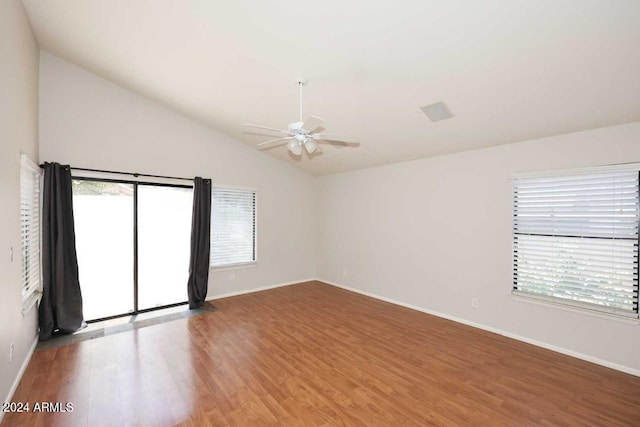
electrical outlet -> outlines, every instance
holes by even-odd
[[[231,273],[229,276],[229,281],[231,282],[235,282],[236,280],[236,275],[235,273]]]
[[[9,249],[9,261],[12,262],[13,262],[14,256],[14,251],[13,246],[10,246]]]
[[[473,308],[479,308],[479,298],[475,297],[471,299],[471,304]]]
[[[345,267],[342,272],[343,276],[347,277],[348,275],[348,269]]]
[[[15,347],[14,343],[12,343],[10,344],[9,353],[9,362],[11,363],[13,362],[14,352]]]

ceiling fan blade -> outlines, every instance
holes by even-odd
[[[351,137],[329,134],[315,134],[310,137],[317,140],[321,140],[329,142],[338,142],[346,144],[357,145],[360,143],[357,139]]]
[[[248,130],[243,132],[243,134],[248,135],[259,136],[264,137],[268,137],[272,138],[276,136],[272,132],[266,131],[252,131]],[[287,135],[282,135],[279,137],[287,137]]]
[[[281,130],[273,128],[263,126],[259,125],[251,124],[242,124],[242,126],[250,127],[264,130],[268,130],[274,132],[286,134],[289,134],[289,131]]]
[[[324,124],[325,120],[319,117],[315,116],[311,116],[303,123],[302,128],[310,133],[311,133],[316,129]]]
[[[294,138],[295,137],[285,137],[281,138],[278,138],[260,143],[256,145],[259,147],[270,144],[274,143],[279,142],[283,143]]]

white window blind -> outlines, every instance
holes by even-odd
[[[519,294],[623,316],[638,318],[638,248],[639,200],[639,168],[608,169],[555,176],[522,177],[513,179],[513,293]]]
[[[256,261],[256,192],[251,190],[243,190],[224,188],[212,188],[212,197],[211,240],[211,267],[229,266],[248,263]]]
[[[36,293],[40,291],[40,278],[41,274],[40,265],[40,168],[36,165],[26,156],[22,154],[21,159],[20,201],[21,241],[22,269],[22,296],[24,308],[28,308],[36,297]]]

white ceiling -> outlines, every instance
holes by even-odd
[[[356,136],[361,142],[360,148],[323,147],[324,154],[312,158],[292,159],[284,146],[265,151],[313,174],[320,175],[640,120],[640,0],[457,0],[326,0],[322,1],[278,0],[215,1],[211,0],[23,0],[41,48],[179,111],[252,146],[269,138],[244,133],[241,123],[255,123],[283,129],[298,117],[297,76],[305,76],[310,79],[305,91],[305,116],[313,114],[326,119],[326,132]],[[418,108],[443,100],[457,117],[432,124]]]

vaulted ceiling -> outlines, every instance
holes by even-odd
[[[270,137],[248,134],[241,123],[255,123],[282,129],[298,118],[297,76],[306,76],[304,115],[318,115],[326,120],[326,132],[357,137],[362,144],[356,148],[323,147],[322,155],[294,159],[283,146],[264,151],[311,173],[318,175],[491,146],[640,120],[640,1],[634,0],[438,0],[326,0],[322,1],[280,0],[213,1],[209,0],[23,0],[41,48],[131,90],[162,103],[254,147]],[[455,114],[455,118],[431,123],[419,108],[443,100]]]

